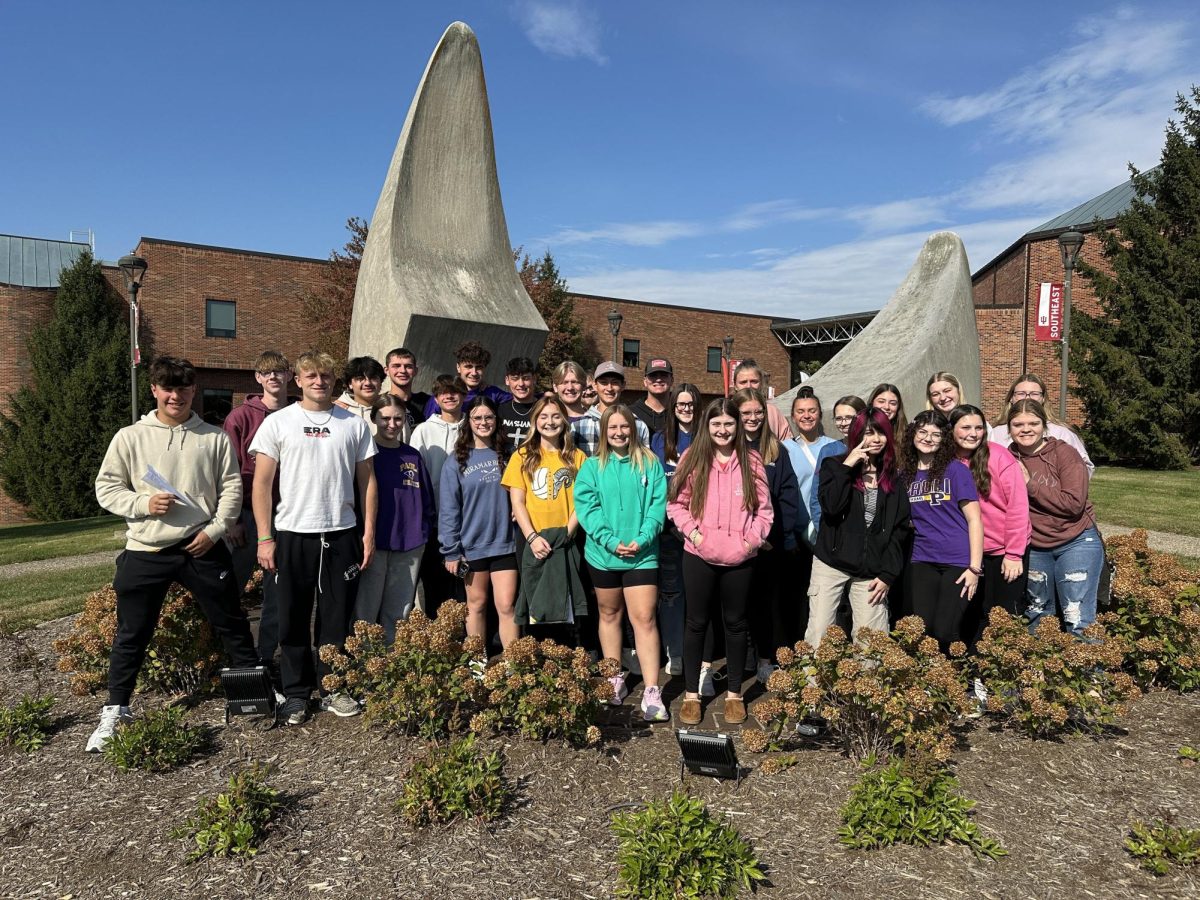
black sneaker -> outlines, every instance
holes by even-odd
[[[308,704],[307,699],[293,697],[285,700],[279,708],[278,713],[278,720],[284,725],[300,725],[305,723],[309,717]]]

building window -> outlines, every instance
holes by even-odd
[[[208,299],[206,303],[206,336],[221,338],[234,338],[236,334],[236,302],[220,300]]]
[[[640,340],[625,339],[623,342],[623,366],[628,367],[636,368],[640,366]]]
[[[720,373],[722,370],[722,347],[707,347],[707,362],[706,371],[709,373]]]
[[[225,389],[203,389],[201,393],[203,412],[202,419],[212,425],[221,425],[232,409],[233,401],[233,391]]]

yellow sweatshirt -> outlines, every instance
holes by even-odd
[[[99,504],[109,512],[124,517],[128,525],[126,550],[159,551],[203,530],[216,543],[240,516],[242,491],[237,459],[229,438],[220,427],[207,424],[194,412],[185,424],[173,427],[163,424],[152,409],[134,425],[122,427],[112,439],[96,479],[95,492]],[[142,479],[151,466],[174,487],[187,494],[200,510],[175,501],[165,516],[148,516],[149,498],[160,491]]]

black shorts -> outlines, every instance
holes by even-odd
[[[484,572],[517,571],[518,566],[515,554],[510,553],[472,560],[468,560],[468,570],[473,573]]]
[[[592,583],[596,589],[609,589],[626,588],[649,585],[657,585],[658,579],[658,568],[622,570],[609,570],[597,568],[587,562],[587,568],[591,576]]]

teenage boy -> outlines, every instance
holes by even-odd
[[[319,625],[318,645],[342,646],[348,634],[360,571],[368,566],[374,553],[377,491],[372,458],[378,451],[364,420],[332,403],[334,361],[328,354],[309,351],[297,360],[295,377],[303,399],[264,420],[249,448],[257,458],[253,490],[253,509],[258,528],[256,557],[268,576],[276,579],[278,593],[282,683],[285,700],[278,714],[286,725],[300,725],[308,718],[309,700],[330,668],[321,660],[314,669],[311,621],[315,594]],[[320,709],[347,717],[359,713],[358,703],[346,694],[322,696]],[[355,482],[363,499],[363,534],[355,526]],[[279,504],[273,511],[272,483],[279,472]]]
[[[350,359],[345,366],[343,373],[343,382],[346,386],[345,392],[335,401],[336,405],[356,415],[366,423],[372,435],[376,434],[376,426],[372,417],[373,410],[380,397],[383,379],[385,374],[383,366],[369,355]]]
[[[255,363],[255,380],[262,388],[262,394],[248,394],[242,405],[228,414],[223,425],[236,453],[242,481],[242,506],[240,520],[228,530],[226,539],[232,549],[234,576],[239,590],[243,590],[257,562],[256,537],[258,533],[253,513],[252,496],[256,457],[249,452],[250,445],[263,420],[288,404],[287,390],[292,376],[290,362],[279,351],[269,350],[260,354]],[[278,609],[274,578],[264,577],[262,587],[262,601],[258,637],[258,654],[271,666],[278,647]],[[278,503],[278,484],[276,479],[273,493],[274,501]]]
[[[499,426],[506,445],[507,452],[511,454],[523,441],[531,427],[529,413],[535,402],[536,365],[533,360],[527,357],[516,357],[509,360],[506,367],[505,384],[511,395],[511,399],[498,404]]]
[[[237,668],[259,665],[247,616],[242,609],[230,552],[222,538],[239,517],[242,485],[232,444],[221,428],[206,423],[191,409],[195,393],[195,370],[189,361],[165,356],[156,358],[149,367],[151,390],[157,406],[133,425],[120,429],[110,443],[94,485],[99,506],[127,520],[126,550],[118,557],[113,585],[117,598],[117,626],[110,655],[107,702],[85,750],[98,753],[112,737],[118,723],[131,721],[130,700],[169,586],[176,581],[191,592]]]
[[[601,415],[610,407],[619,403],[625,385],[624,370],[609,360],[597,366],[592,379],[597,391],[597,403],[588,408],[584,416],[573,424],[575,445],[589,457],[595,455],[599,445]],[[643,445],[649,450],[650,442],[650,431],[645,422],[635,417],[636,429]]]
[[[735,369],[733,375],[733,390],[752,389],[760,392],[767,412],[768,425],[781,441],[792,438],[792,429],[787,417],[783,415],[767,397],[764,373],[754,359],[746,358]]]
[[[389,393],[400,398],[405,403],[407,423],[401,437],[402,442],[409,442],[412,432],[416,425],[425,420],[424,408],[430,399],[429,393],[413,391],[413,382],[419,370],[415,354],[407,348],[401,347],[389,351],[385,358],[385,368],[390,383]]]
[[[415,428],[410,444],[420,453],[432,485],[440,484],[441,471],[446,464],[453,464],[454,447],[463,424],[463,409],[466,386],[452,374],[442,374],[436,378],[433,388],[433,398],[440,411]],[[437,533],[432,533],[427,543],[420,570],[424,614],[433,618],[442,603],[451,599],[465,599],[465,586],[448,573],[443,562]]]
[[[490,352],[477,341],[468,341],[455,350],[457,376],[468,389],[462,405],[466,405],[481,393],[486,395],[498,406],[511,398],[511,394],[495,386],[486,384],[485,373],[491,358]],[[427,420],[440,412],[436,395],[426,405],[425,416]]]
[[[651,358],[645,366],[644,386],[647,392],[646,397],[632,404],[631,410],[636,417],[645,423],[651,432],[661,433],[665,428],[667,413],[666,405],[673,383],[673,371],[670,361],[664,358]]]

